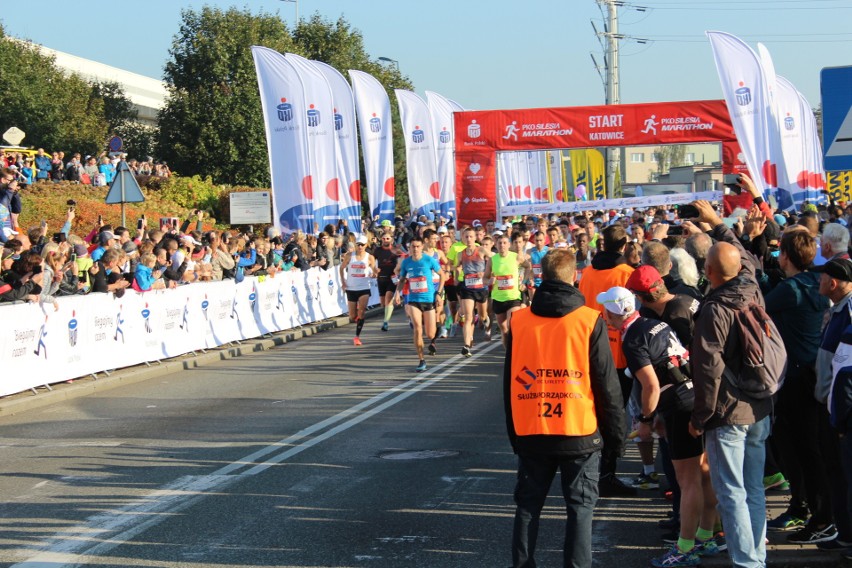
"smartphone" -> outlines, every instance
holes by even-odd
[[[40,225],[42,229],[46,228],[47,226],[47,222],[46,220],[42,220]]]
[[[144,218],[140,218],[137,222],[137,229],[140,230],[143,228],[144,224]]]
[[[67,238],[65,233],[62,232],[58,232],[53,234],[53,239],[52,237],[53,242],[57,243],[57,244],[65,242]]]
[[[679,205],[678,212],[678,217],[681,219],[689,219],[696,218],[700,217],[699,210],[693,205],[689,204]]]
[[[70,256],[70,262],[76,264],[77,259],[77,255],[76,253],[72,253]]]
[[[667,236],[683,236],[683,228],[681,225],[677,225],[669,224],[667,231]]]
[[[723,178],[723,182],[726,188],[731,192],[738,195],[742,192],[742,188],[740,185],[740,178],[739,174],[725,174]]]
[[[103,220],[102,215],[98,215],[98,225],[101,226],[103,225]]]

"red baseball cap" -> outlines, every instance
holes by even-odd
[[[656,292],[663,283],[663,279],[655,267],[648,265],[641,265],[631,275],[625,285],[626,288],[634,292],[650,294]]]

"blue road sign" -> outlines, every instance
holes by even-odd
[[[820,77],[822,107],[824,163],[826,171],[843,171],[852,170],[852,66],[823,68]]]
[[[122,139],[117,136],[113,136],[108,143],[108,147],[111,152],[118,152],[122,149],[123,143]]]

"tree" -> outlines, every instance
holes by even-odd
[[[78,151],[82,153],[96,153],[105,141],[108,130],[104,115],[102,99],[91,96],[91,86],[77,75],[66,76],[56,66],[52,58],[42,54],[36,46],[6,37],[0,25],[0,68],[6,71],[0,84],[0,132],[12,126],[18,126],[27,134],[24,144],[32,144],[51,150]]]
[[[668,173],[671,167],[677,167],[685,164],[686,150],[686,145],[666,145],[658,148],[655,152],[657,159],[657,173],[655,179],[659,179],[659,176]]]
[[[269,172],[263,120],[253,61],[250,50],[250,45],[263,45],[279,51],[288,51],[293,45],[285,25],[278,17],[264,13],[254,15],[246,10],[205,7],[199,12],[185,9],[182,14],[183,21],[170,50],[171,60],[166,64],[165,77],[169,92],[166,103],[159,116],[158,155],[168,160],[172,169],[182,174],[210,176],[217,182],[236,185],[269,186]]]
[[[371,74],[385,86],[393,103],[397,190],[397,202],[407,208],[404,149],[393,88],[412,89],[412,84],[397,68],[384,65],[369,56],[364,47],[362,34],[342,18],[333,23],[315,13],[310,19],[300,20],[292,33],[277,16],[261,12],[255,15],[247,9],[230,8],[226,11],[205,6],[201,11],[183,10],[181,28],[173,40],[165,73],[169,94],[159,118],[158,155],[168,160],[172,169],[182,174],[211,176],[216,183],[268,187],[270,182],[265,133],[256,76],[250,46],[262,45],[278,51],[294,53],[332,65],[346,77],[348,69],[358,69]]]

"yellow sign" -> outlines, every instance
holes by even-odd
[[[826,188],[829,194],[835,202],[852,202],[852,171],[842,171],[840,172],[826,172]]]

